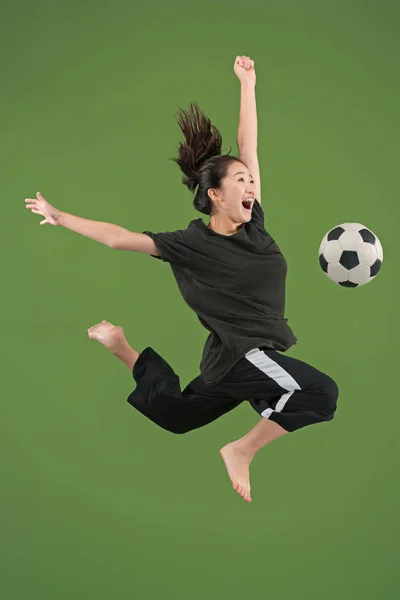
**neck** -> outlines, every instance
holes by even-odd
[[[244,223],[243,222],[239,223],[235,223],[230,220],[226,221],[222,221],[215,215],[210,215],[210,221],[207,227],[217,233],[224,235],[233,235],[237,233],[242,227]]]

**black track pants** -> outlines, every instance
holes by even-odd
[[[144,415],[161,427],[174,433],[184,433],[208,424],[245,401],[249,401],[253,408],[263,417],[276,422],[289,432],[315,423],[332,420],[337,406],[338,388],[334,380],[305,362],[267,348],[257,348],[250,351],[239,361],[217,385],[209,386],[199,376],[190,382],[182,392],[179,377],[164,359],[148,346],[140,355],[133,368],[133,376],[136,382],[136,387],[126,400]]]

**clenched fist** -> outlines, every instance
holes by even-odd
[[[245,84],[255,85],[256,81],[256,75],[254,65],[254,61],[247,56],[237,56],[235,60],[234,71],[241,83],[247,83]]]
[[[39,191],[36,199],[25,199],[26,204],[26,208],[31,210],[33,213],[41,215],[46,218],[40,222],[40,225],[48,223],[55,226],[60,225],[59,220],[62,212],[54,207],[44,199],[44,198]]]

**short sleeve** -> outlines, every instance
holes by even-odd
[[[190,247],[188,231],[186,230],[178,230],[171,232],[165,232],[155,233],[148,231],[141,232],[153,240],[161,256],[150,255],[165,262],[186,266],[191,262],[192,253]]]
[[[258,200],[255,200],[253,207],[252,214],[251,222],[259,229],[264,230],[265,228],[264,216],[264,212],[260,203]]]

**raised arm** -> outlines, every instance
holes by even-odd
[[[41,215],[46,218],[40,222],[41,225],[47,223],[57,226],[62,226],[88,238],[103,244],[111,248],[122,250],[129,250],[159,256],[159,252],[155,245],[154,241],[147,235],[133,232],[112,223],[91,220],[60,211],[46,201],[39,191],[36,199],[26,199],[26,208],[30,209],[33,213]]]
[[[247,56],[237,56],[235,60],[234,70],[240,82],[241,87],[240,98],[240,107],[239,122],[237,136],[237,145],[240,160],[247,166],[254,180],[256,192],[256,198],[261,204],[261,188],[259,164],[257,151],[258,139],[258,129],[255,91],[256,77],[254,65],[254,61]]]

